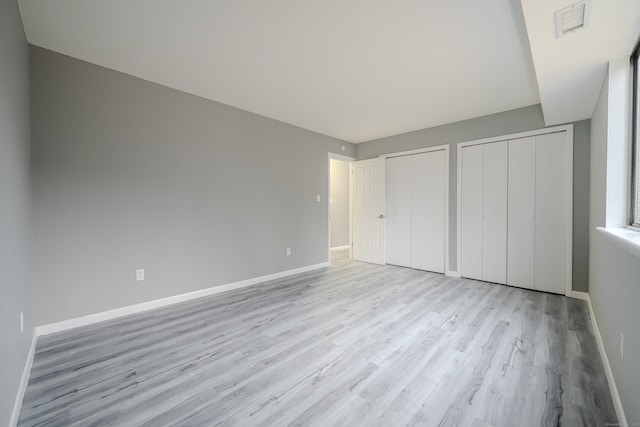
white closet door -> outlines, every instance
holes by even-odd
[[[508,223],[507,284],[513,286],[534,289],[534,262],[535,212],[536,174],[535,170],[536,150],[536,137],[530,137],[509,141],[508,156]]]
[[[461,203],[460,210],[461,214],[460,225],[461,230],[460,247],[460,272],[462,277],[482,280],[483,256],[483,194],[483,145],[462,147],[461,162]]]
[[[507,258],[507,191],[508,141],[484,144],[483,181],[482,191],[483,199],[483,206],[482,273],[482,279],[485,281],[506,284]]]
[[[411,238],[411,268],[426,270],[440,273],[444,273],[445,221],[445,150],[440,150],[411,156],[412,205]]]
[[[565,294],[566,268],[572,268],[566,265],[565,255],[566,245],[566,209],[565,204],[568,193],[566,187],[566,172],[567,168],[566,147],[566,132],[536,136],[536,181],[535,238],[535,290]]]
[[[385,225],[384,221],[385,203],[385,160],[380,158],[351,162],[352,178],[352,189],[351,193],[352,201],[353,247],[353,260],[385,265]]]
[[[407,156],[387,158],[386,163],[386,263],[396,265],[408,267],[411,265],[411,196],[412,192],[411,179],[411,158]]]

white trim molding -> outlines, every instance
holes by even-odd
[[[632,229],[620,227],[621,228],[601,227],[597,227],[597,231],[601,233],[623,249],[635,256],[640,258],[640,233]]]
[[[565,295],[568,296],[572,294],[573,290],[573,200],[574,196],[573,191],[573,179],[574,157],[573,153],[574,139],[574,126],[572,124],[559,127],[564,128],[567,133],[567,145],[566,150],[567,168],[565,177],[565,188],[567,196],[565,200],[565,259],[566,263],[565,276]]]
[[[379,155],[380,158],[390,158],[418,154],[436,151],[445,150],[448,152],[449,148],[449,144],[444,144],[440,145],[427,147],[411,150],[399,152],[395,152],[386,154]]]
[[[32,340],[23,371],[14,403],[9,423],[9,427],[13,427],[17,426],[18,421],[23,400],[29,380],[34,357],[37,340],[37,335],[35,330],[32,331]]]
[[[350,247],[350,245],[344,245],[342,246],[331,247],[330,250],[332,251],[336,251],[340,250],[349,249]]]
[[[258,284],[327,267],[329,266],[329,261],[307,266],[262,276],[237,282],[221,285],[200,290],[168,297],[132,305],[62,321],[36,327],[35,330],[37,336],[41,336],[63,331],[100,322],[128,315],[142,312],[178,303]]]
[[[356,158],[331,152],[328,153],[327,172],[327,211],[327,244],[328,250],[327,261],[329,264],[331,257],[331,251],[336,249],[345,247],[350,250],[349,257],[351,260],[352,256],[352,230],[351,232],[352,222],[351,210],[352,206],[351,195],[351,163],[357,160]],[[330,218],[331,212],[331,206],[330,202],[331,196],[331,159],[349,162],[348,180],[349,204],[348,208],[349,212],[348,225],[348,230],[349,242],[347,246],[332,248],[331,245],[331,222]]]
[[[574,291],[574,294],[582,294],[587,297],[584,298],[587,302],[593,330],[595,335],[598,347],[604,367],[607,380],[610,390],[614,406],[618,420],[619,426],[624,427],[628,427],[628,424],[622,403],[615,381],[609,359],[606,352],[601,334],[599,330],[590,297],[587,293],[585,293]]]
[[[577,299],[588,301],[589,299],[589,295],[587,292],[577,291],[572,291],[570,297]]]
[[[573,124],[566,125],[554,126],[545,128],[522,132],[485,138],[463,142],[457,144],[458,147],[462,147],[483,144],[502,141],[525,138],[533,136],[537,136],[566,131],[573,133]]]
[[[459,273],[456,271],[447,270],[445,273],[445,276],[450,277],[456,278],[460,278],[461,277]]]
[[[355,161],[356,159],[357,158],[353,157],[336,153],[332,152],[329,152],[328,154],[329,158],[349,162]]]

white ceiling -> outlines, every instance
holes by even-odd
[[[591,0],[592,9],[590,24],[585,28],[559,38],[555,36],[554,12],[577,2],[577,0],[521,0],[527,27],[545,121],[547,125],[565,123],[590,118],[592,114],[609,60],[617,59],[630,54],[640,27],[640,0]]]
[[[560,41],[554,40],[553,10],[571,4],[571,0],[522,0],[527,21],[526,29],[519,0],[268,0],[19,0],[28,42],[77,58],[350,142],[360,142],[530,105],[541,101],[548,124],[590,117],[604,71],[605,60],[590,54],[597,49],[578,39],[578,32]],[[638,26],[638,0],[594,0],[593,20],[591,40],[610,30],[612,34],[598,51],[610,49],[610,44],[623,38],[622,52],[629,47],[629,23]],[[619,12],[606,15],[607,4],[619,4],[633,9],[633,13]],[[623,19],[625,25],[612,24],[611,19]],[[527,27],[533,52],[533,60],[527,36]]]

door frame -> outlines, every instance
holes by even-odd
[[[566,156],[567,160],[565,180],[565,189],[567,196],[565,203],[565,227],[566,231],[565,238],[565,261],[566,265],[565,284],[565,296],[573,296],[572,281],[573,258],[572,253],[573,231],[573,140],[574,127],[573,124],[569,124],[528,131],[462,142],[457,144],[457,233],[456,243],[457,273],[460,274],[461,218],[461,178],[462,148],[469,146],[485,144],[494,142],[505,141],[553,133],[566,132]]]
[[[348,194],[349,204],[348,209],[349,213],[348,222],[348,230],[349,240],[348,244],[349,248],[349,259],[352,259],[352,217],[351,184],[351,163],[357,159],[354,157],[338,154],[339,153],[328,152],[327,165],[327,170],[328,174],[327,178],[327,217],[328,221],[327,240],[328,262],[331,263],[331,221],[330,217],[331,209],[331,177],[330,160],[333,159],[347,162],[349,165],[349,180],[347,184],[348,186]]]
[[[449,257],[449,217],[450,181],[449,177],[450,171],[450,147],[448,143],[440,145],[405,151],[399,152],[395,152],[381,155],[378,157],[386,159],[396,157],[406,156],[437,151],[445,151],[445,218],[445,236],[444,243],[445,275],[450,276],[457,277],[455,272],[450,272]]]

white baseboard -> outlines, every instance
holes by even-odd
[[[459,278],[461,277],[459,273],[457,271],[453,271],[449,270],[445,272],[445,276],[457,278]]]
[[[570,297],[577,299],[588,301],[589,301],[589,294],[585,292],[577,291],[572,291]]]
[[[584,294],[587,298],[581,298],[586,300],[588,305],[593,329],[596,337],[597,343],[604,366],[607,379],[618,419],[619,426],[624,427],[628,427],[628,423],[624,411],[615,381],[611,367],[597,323],[589,294],[575,291],[572,293]]]
[[[330,266],[328,261],[316,264],[271,274],[241,281],[168,297],[88,315],[67,320],[36,327],[35,332],[37,336],[47,335],[120,317],[174,304],[249,286],[285,277],[310,271]]]
[[[331,247],[330,250],[333,251],[348,249],[349,249],[350,246],[348,245],[345,245],[341,246]]]
[[[21,407],[28,383],[33,362],[37,340],[37,336],[34,329],[32,336],[32,340],[23,371],[14,403],[9,423],[9,427],[14,427],[17,425]]]

